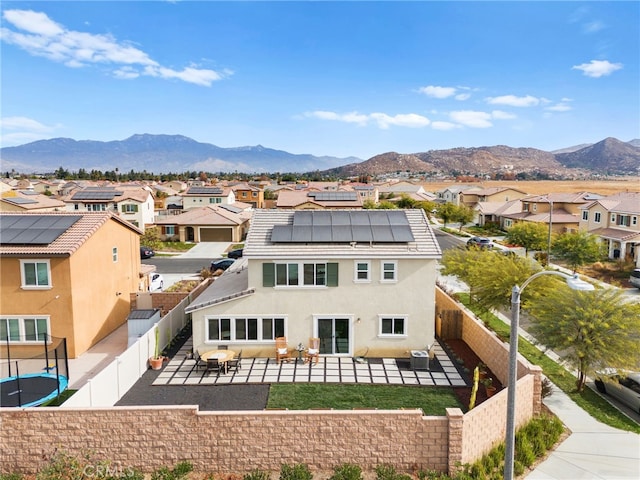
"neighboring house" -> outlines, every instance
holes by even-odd
[[[464,190],[459,193],[460,203],[470,208],[473,208],[481,202],[495,202],[504,203],[512,200],[524,198],[528,195],[526,192],[512,187],[491,187],[489,188],[476,188]]]
[[[231,188],[234,192],[236,201],[252,205],[253,208],[265,208],[264,191],[257,187],[246,184],[239,184],[231,186]]]
[[[228,187],[214,186],[216,187],[192,186],[183,194],[183,209],[185,210],[202,207],[209,205],[232,204],[236,201],[235,195],[232,189]]]
[[[355,191],[320,191],[298,190],[288,190],[284,189],[279,191],[276,203],[276,208],[283,209],[310,210],[329,209],[343,209],[347,208],[358,209],[362,208],[363,201],[361,196]]]
[[[426,200],[431,201],[436,197],[429,192],[426,192],[421,184],[405,181],[398,181],[396,182],[391,182],[379,184],[377,186],[380,198],[391,200],[399,200],[404,195],[419,201]]]
[[[188,183],[178,180],[174,180],[172,181],[164,182],[162,185],[173,190],[177,192],[182,192],[188,189]]]
[[[379,191],[376,185],[368,184],[352,184],[348,186],[356,191],[361,198],[363,203],[367,200],[376,204],[379,202]]]
[[[0,195],[0,212],[28,212],[37,211],[41,212],[52,211],[65,211],[65,203],[49,196],[41,194],[31,190],[22,191],[20,190],[14,190],[5,192]]]
[[[436,267],[441,251],[424,212],[419,209],[402,210],[342,210],[320,211],[254,210],[242,257],[222,275],[187,308],[192,317],[194,349],[209,350],[221,344],[251,356],[275,356],[275,337],[286,336],[291,349],[300,343],[307,346],[309,337],[320,337],[320,354],[324,356],[363,356],[384,357],[405,356],[413,349],[423,350],[435,340],[435,297]]]
[[[608,257],[614,259],[618,258],[633,261],[640,269],[640,192],[623,192],[599,199],[582,207],[579,228],[600,237],[607,247]]]
[[[534,196],[522,199],[522,210],[517,213],[507,213],[502,216],[505,230],[509,228],[516,223],[525,222],[543,223],[550,227],[551,232],[558,234],[577,231],[580,221],[581,207],[602,196],[588,192],[579,192],[577,193],[551,193],[546,195]]]
[[[75,190],[69,195],[63,198],[67,211],[80,213],[87,212],[101,212],[110,211],[116,213],[121,217],[139,228],[144,232],[145,227],[154,223],[154,199],[148,187],[134,186],[135,187],[121,185],[116,187],[86,187],[79,190]]]
[[[140,289],[140,272],[139,237],[142,231],[110,212],[90,213],[49,212],[45,213],[0,213],[0,271],[0,336],[19,346],[30,346],[43,334],[67,338],[68,355],[75,359],[125,322],[130,311],[131,295]]]
[[[241,242],[248,231],[251,214],[251,206],[245,204],[237,203],[233,205],[215,205],[192,209],[177,215],[171,215],[158,218],[156,224],[159,228],[161,239],[165,241],[177,240],[183,242]]]
[[[471,189],[477,188],[477,186],[469,185],[454,185],[443,189],[436,191],[437,200],[438,200],[442,203],[451,203],[455,205],[461,205],[461,192]]]
[[[479,202],[474,209],[474,222],[481,226],[489,225],[493,225],[497,226],[501,229],[505,229],[505,215],[512,214],[517,214],[522,211],[522,201],[519,199],[506,202]]]

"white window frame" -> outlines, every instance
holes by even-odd
[[[0,316],[0,323],[4,323],[8,327],[8,321],[14,321],[18,323],[18,340],[12,339],[9,336],[9,342],[16,344],[35,344],[42,343],[42,339],[37,339],[42,334],[47,335],[46,342],[51,344],[51,337],[50,316],[46,315],[37,315],[15,316],[9,315],[7,316]],[[26,321],[33,321],[36,328],[35,340],[26,340]],[[37,327],[37,320],[45,320],[46,324],[46,332],[38,332]],[[0,341],[5,342],[7,338],[1,338]]]
[[[380,283],[397,283],[398,279],[398,262],[395,260],[381,260],[380,265]],[[387,272],[393,272],[393,278],[389,279],[384,277]],[[393,270],[386,270],[385,268],[386,264],[393,265]]]
[[[327,287],[327,262],[319,261],[303,261],[299,262],[290,262],[282,263],[276,262],[275,265],[274,278],[275,288],[298,288],[302,287],[311,288],[323,288]],[[305,283],[305,266],[313,264],[313,283]],[[320,265],[324,266],[324,283],[316,283],[318,279],[318,266]],[[279,270],[285,268],[285,283],[279,283]],[[292,283],[293,280],[292,269],[295,265],[297,278],[295,283]]]
[[[632,220],[631,222],[632,226],[637,226],[637,216],[632,216]]]
[[[165,228],[165,235],[169,235],[173,236],[176,235],[175,230],[175,226],[171,225],[166,225]]]
[[[404,314],[378,314],[378,337],[391,338],[403,338],[408,337],[408,315]],[[386,320],[391,320],[392,324],[392,333],[383,333],[383,322]],[[395,322],[401,320],[403,323],[403,333],[393,333],[395,330]]]
[[[52,288],[51,270],[50,263],[49,259],[20,259],[21,285],[21,289],[48,289]],[[25,266],[28,264],[46,264],[47,272],[47,284],[39,285],[40,284],[33,285],[29,285],[26,283]],[[36,276],[36,282],[37,280],[37,274]],[[36,271],[37,273],[37,266]]]
[[[287,328],[288,320],[287,315],[213,315],[205,317],[205,343],[210,344],[222,342],[235,343],[273,343],[277,334],[275,326],[277,321],[282,321],[283,325],[282,327],[284,336],[287,336]],[[249,321],[256,321],[256,339],[236,338],[237,326],[237,322],[244,322],[247,326]],[[218,338],[211,338],[210,321],[218,321]],[[229,328],[228,337],[223,335],[221,324],[224,320],[228,321]],[[264,326],[265,321],[271,321],[270,330],[267,335]],[[245,332],[249,331],[245,328]]]
[[[112,247],[112,259],[113,263],[117,263],[118,261],[118,247]]]
[[[139,209],[137,204],[122,204],[122,212],[125,213],[132,214],[134,213],[138,213]]]
[[[594,212],[594,223],[601,223],[601,212]]]
[[[354,260],[354,283],[371,283],[371,260]],[[359,267],[361,265],[366,265],[366,270],[360,270]],[[360,278],[360,273],[363,273],[367,276],[364,278]]]

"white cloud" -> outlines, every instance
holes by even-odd
[[[564,112],[572,110],[572,107],[567,103],[571,101],[571,100],[566,98],[561,101],[553,105],[546,107],[545,108],[546,111],[557,112]]]
[[[465,111],[454,111],[449,114],[450,118],[456,122],[465,126],[476,128],[488,128],[494,126],[491,122],[491,114],[485,112],[464,110]]]
[[[527,107],[536,106],[542,101],[538,98],[528,95],[520,97],[513,95],[502,95],[504,96],[492,97],[488,97],[485,99],[489,104],[496,105],[503,105],[515,107]]]
[[[52,132],[59,128],[59,125],[53,126],[47,125],[27,117],[16,117],[4,117],[0,119],[0,128],[2,132],[2,136],[0,142],[3,146],[10,146],[19,145],[46,138],[50,138]]]
[[[596,78],[609,75],[615,71],[623,68],[623,65],[620,63],[611,63],[605,60],[591,60],[591,62],[573,66],[572,69],[580,70],[583,71],[584,75],[589,77]]]
[[[443,99],[452,97],[456,100],[463,101],[469,99],[472,95],[467,91],[472,90],[468,87],[461,86],[455,87],[427,86],[418,89],[418,92],[428,96],[432,98]]]
[[[597,20],[595,21],[588,22],[583,24],[582,27],[584,33],[589,34],[595,33],[607,27],[606,26],[606,25],[600,21]]]
[[[369,114],[361,114],[356,112],[352,112],[341,114],[329,111],[314,111],[305,113],[303,117],[332,121],[337,121],[365,126],[371,123],[375,123],[380,129],[387,129],[391,126],[395,126],[413,128],[420,128],[430,125],[430,120],[424,116],[412,113],[408,114],[398,114],[393,116],[383,113],[376,112]]]
[[[232,74],[228,71],[218,72],[208,69],[202,69],[192,65],[181,70],[165,67],[149,57],[145,52],[125,42],[121,42],[109,34],[104,35],[68,30],[50,19],[46,14],[29,10],[8,10],[3,13],[4,21],[17,29],[0,28],[0,37],[4,42],[18,46],[32,55],[43,57],[55,62],[62,63],[69,67],[78,68],[97,64],[113,66],[112,74],[117,78],[129,79],[144,75],[168,79],[176,79],[202,86],[210,86],[214,82]]]
[[[427,86],[419,88],[419,92],[433,98],[437,98],[442,99],[450,97],[455,95],[456,91],[456,87]]]
[[[493,119],[502,120],[506,120],[518,118],[515,114],[499,110],[495,110],[491,112],[491,116]]]

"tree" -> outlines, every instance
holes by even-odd
[[[161,243],[160,236],[160,232],[158,227],[150,227],[146,228],[144,234],[140,238],[140,244],[146,246],[155,250],[159,247]]]
[[[525,248],[525,253],[528,254],[529,250],[544,250],[548,244],[548,227],[541,223],[527,222],[520,222],[510,227],[504,240],[510,244],[514,244]]]
[[[503,306],[509,305],[512,286],[521,284],[530,276],[540,270],[539,265],[527,258],[514,255],[505,255],[490,250],[478,249],[464,249],[450,249],[444,252],[442,260],[443,268],[441,273],[445,275],[453,275],[457,277],[469,286],[471,300],[482,309],[486,311]],[[538,284],[541,289],[545,284],[545,278],[541,278]],[[527,288],[524,293],[529,293]]]
[[[637,370],[640,365],[638,346],[640,342],[640,304],[624,300],[624,292],[611,288],[589,291],[574,291],[556,279],[557,287],[549,290],[543,295],[538,295],[525,304],[528,310],[534,318],[530,332],[542,343],[557,352],[563,352],[563,359],[578,371],[577,390],[582,391],[588,376],[596,370],[606,367]]]
[[[442,220],[445,227],[455,216],[456,211],[458,207],[454,204],[448,202],[438,206],[437,210],[437,214]]]
[[[457,208],[452,219],[453,221],[461,223],[460,224],[459,230],[462,231],[463,226],[472,221],[474,217],[474,212],[472,208],[465,205],[461,205],[456,207]]]
[[[552,254],[568,263],[575,273],[578,267],[586,264],[593,263],[601,259],[605,256],[603,249],[604,246],[600,242],[596,236],[584,231],[578,231],[576,232],[564,233],[555,238],[552,244]]]

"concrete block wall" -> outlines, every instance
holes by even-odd
[[[447,471],[450,438],[448,417],[423,417],[420,410],[368,411],[341,411],[325,410],[311,411],[199,412],[196,407],[116,407],[100,409],[57,409],[53,408],[3,409],[0,413],[2,428],[0,439],[0,471],[33,474],[44,465],[43,455],[52,454],[55,448],[76,456],[88,451],[95,452],[97,458],[108,460],[123,467],[133,467],[148,471],[183,460],[191,461],[197,472],[242,473],[257,468],[277,472],[283,463],[305,463],[315,470],[325,470],[344,463],[355,463],[366,469],[382,464],[394,465],[399,471],[412,471],[417,468]]]

